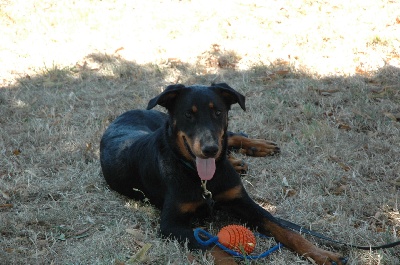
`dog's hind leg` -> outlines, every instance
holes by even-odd
[[[280,152],[280,148],[278,147],[276,143],[262,139],[249,139],[246,135],[237,133],[228,132],[228,149],[231,151],[235,151],[251,156],[258,157],[262,157],[276,154]]]

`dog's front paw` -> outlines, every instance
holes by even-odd
[[[347,264],[348,259],[344,257],[343,258],[340,254],[329,252],[331,251],[326,251],[321,249],[317,249],[317,250],[310,253],[305,254],[306,258],[311,262],[314,264],[327,265],[343,265]]]

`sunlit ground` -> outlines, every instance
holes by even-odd
[[[17,0],[15,1],[1,1],[0,6],[0,29],[1,33],[0,56],[0,84],[7,85],[13,82],[18,75],[32,74],[40,69],[56,66],[72,66],[83,60],[85,56],[93,52],[116,53],[126,59],[140,63],[152,62],[161,63],[173,58],[185,62],[194,63],[201,54],[210,49],[212,44],[217,44],[225,50],[233,50],[241,59],[237,66],[241,70],[257,63],[267,64],[280,60],[289,63],[292,67],[320,75],[351,75],[357,72],[372,71],[386,64],[400,67],[400,3],[396,1],[365,1],[361,0],[353,1],[342,0],[332,1],[143,1],[114,0],[94,1],[59,1]]]

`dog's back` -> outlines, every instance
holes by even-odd
[[[167,118],[166,114],[153,110],[131,110],[119,116],[108,128],[105,132],[101,140],[100,147],[100,158],[103,174],[107,182],[111,188],[126,196],[137,199],[144,199],[145,188],[141,180],[143,174],[151,174],[153,170],[158,170],[158,165],[153,162],[158,160],[153,157],[148,157],[156,155],[154,148],[158,138],[162,137],[163,127]],[[132,189],[134,186],[136,190]]]

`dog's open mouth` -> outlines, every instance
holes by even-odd
[[[183,137],[184,143],[186,148],[192,157],[195,158],[197,172],[201,180],[210,180],[213,178],[216,168],[215,162],[215,158],[210,158],[204,159],[194,155],[188,143],[187,142],[185,137]]]

